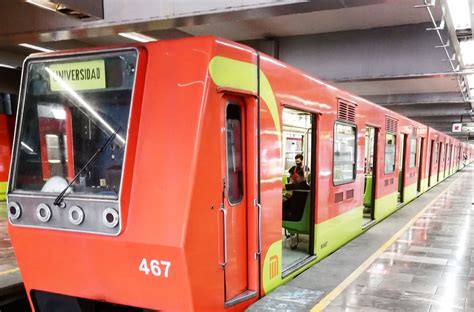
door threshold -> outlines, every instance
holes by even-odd
[[[256,296],[257,294],[257,292],[252,290],[248,290],[236,296],[225,302],[225,308],[230,307],[247,300],[252,298]]]
[[[286,268],[282,271],[282,278],[284,278],[311,262],[317,259],[317,256],[315,255],[309,256],[308,254],[308,256],[302,259],[297,261]]]
[[[376,221],[377,220],[373,219],[368,222],[364,224],[363,223],[362,230],[364,230],[368,228],[376,223]]]

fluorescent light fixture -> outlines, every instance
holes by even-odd
[[[9,65],[5,64],[0,64],[0,67],[8,68],[12,69],[16,69],[16,67],[14,66]]]
[[[26,43],[20,43],[19,45],[23,47],[44,52],[51,52],[56,50],[41,47],[34,45]]]
[[[469,4],[469,0],[447,0],[448,10],[456,30],[461,29],[470,29],[471,27],[470,11]]]
[[[56,11],[57,9],[57,4],[51,2],[47,0],[26,0],[25,2],[29,3],[44,9],[57,12]]]
[[[460,41],[460,48],[462,63],[465,66],[474,65],[474,42],[471,38],[470,40],[464,40]]]
[[[124,33],[119,33],[120,36],[125,37],[129,39],[141,42],[146,42],[157,41],[157,39],[151,37],[135,32],[126,32]]]

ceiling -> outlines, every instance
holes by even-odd
[[[117,35],[120,32],[136,31],[160,39],[165,39],[204,35],[214,35],[237,41],[242,41],[330,33],[398,26],[431,22],[431,18],[424,9],[414,9],[414,6],[422,4],[424,0],[312,0],[308,1],[294,0],[211,0],[190,2],[186,0],[103,0],[103,19],[87,22],[82,21],[54,12],[45,10],[20,0],[3,0],[0,4],[0,63],[20,67],[24,58],[35,51],[17,45],[25,42],[56,50],[71,49],[103,45],[126,44],[134,41]],[[423,76],[421,72],[417,78],[396,77],[380,79],[364,79],[340,81],[333,81],[337,86],[369,99],[385,96],[438,93],[460,93],[460,89],[455,75],[431,76]],[[428,115],[421,114],[424,119],[419,119],[447,132],[447,125],[453,122],[453,116],[447,113],[445,121],[439,115],[433,116],[433,123],[429,119],[430,104],[411,102],[398,105],[388,102],[389,107],[402,113],[409,106],[426,110]],[[439,21],[442,16],[441,6],[435,6],[432,10],[434,20]],[[84,5],[97,0],[63,0],[67,2]],[[462,100],[457,100],[467,108],[464,120],[470,120],[469,103]],[[469,134],[462,134],[460,138],[467,139]]]

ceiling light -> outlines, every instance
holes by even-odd
[[[470,11],[469,4],[469,0],[447,0],[448,10],[456,30],[461,29],[470,29],[471,27]]]
[[[14,66],[9,65],[5,64],[0,64],[0,67],[8,68],[12,69],[16,69],[16,67]]]
[[[44,52],[50,52],[55,51],[55,50],[42,47],[30,44],[24,43],[20,43],[19,45],[23,47]]]
[[[34,5],[44,9],[52,11],[56,11],[57,7],[57,4],[51,2],[46,0],[26,0],[26,2]]]
[[[474,42],[471,38],[471,40],[464,40],[460,41],[460,47],[462,62],[464,66],[474,65]]]
[[[127,32],[123,33],[119,33],[120,36],[128,38],[132,40],[138,41],[141,42],[147,42],[156,41],[157,39],[151,37],[135,32]]]

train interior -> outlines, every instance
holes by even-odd
[[[373,169],[376,168],[376,142],[375,138],[377,137],[376,134],[377,129],[373,127],[367,126],[365,133],[365,155],[364,174],[365,178],[364,183],[364,188],[363,203],[364,207],[363,214],[363,226],[367,226],[369,224],[374,221],[375,191],[375,178],[376,170]]]
[[[90,161],[90,157],[113,136],[113,140],[94,164],[90,163],[89,171],[81,177],[72,187],[73,192],[80,193],[84,192],[116,197],[119,191],[124,148],[129,112],[133,75],[122,76],[119,69],[126,65],[119,56],[111,55],[101,59],[106,69],[107,76],[102,87],[94,87],[90,90],[57,87],[50,79],[47,71],[54,66],[66,66],[70,63],[38,62],[30,65],[30,73],[28,77],[28,100],[25,104],[24,122],[20,138],[19,168],[16,181],[15,188],[21,190],[59,193],[63,187],[62,184],[72,181],[74,175]],[[134,63],[134,56],[129,53],[123,56],[129,58],[130,63]],[[46,180],[55,183],[45,183]]]
[[[423,159],[422,154],[423,156],[423,150],[425,142],[424,143],[424,138],[420,138],[419,145],[418,143],[417,155],[418,161],[417,159],[418,169],[417,188],[417,194],[421,193],[422,189],[421,190],[422,184],[422,169],[424,165],[423,163]]]
[[[403,177],[405,176],[405,170],[406,148],[407,135],[405,134],[401,134],[400,143],[400,147],[399,166],[398,177],[397,202],[400,207],[403,203],[404,201],[403,195],[404,185],[404,181]]]
[[[282,210],[283,214],[282,221],[282,264],[283,276],[286,272],[290,272],[304,264],[308,258],[312,256],[314,242],[312,222],[313,219],[312,214],[311,203],[314,202],[314,188],[311,187],[312,165],[314,162],[314,158],[313,150],[315,145],[313,133],[314,133],[314,116],[309,113],[292,109],[284,108],[283,113],[283,145],[284,165],[282,177],[283,190],[282,195]]]

